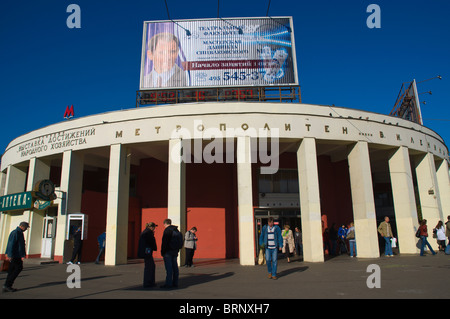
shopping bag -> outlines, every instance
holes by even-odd
[[[397,239],[393,237],[392,239],[391,237],[391,246],[392,248],[396,248],[397,246],[396,242],[397,244]]]

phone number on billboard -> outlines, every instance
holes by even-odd
[[[208,79],[211,81],[221,81],[238,80],[243,81],[247,79],[250,79],[254,81],[258,80],[261,72],[257,71],[249,72],[250,73],[246,72],[240,71],[242,72],[225,72],[224,71],[223,76],[215,75],[217,76],[212,76]]]

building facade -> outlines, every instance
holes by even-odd
[[[152,221],[158,224],[156,236],[159,249],[163,230],[162,221],[168,217],[183,231],[197,226],[199,239],[196,258],[239,258],[241,265],[254,265],[258,251],[258,232],[271,215],[281,225],[300,226],[302,231],[304,262],[322,262],[325,256],[323,232],[332,226],[354,222],[358,257],[375,258],[381,255],[377,225],[386,215],[391,218],[401,255],[418,253],[416,231],[419,219],[426,218],[431,229],[450,214],[450,188],[448,148],[438,134],[424,126],[391,116],[344,108],[306,104],[276,103],[223,102],[182,104],[131,109],[95,115],[63,122],[36,130],[13,140],[5,151],[1,164],[1,193],[7,201],[19,201],[18,194],[33,191],[38,181],[50,179],[56,186],[56,199],[45,209],[30,208],[9,210],[3,203],[0,233],[0,247],[3,259],[9,233],[22,221],[28,221],[31,227],[26,234],[27,258],[44,257],[64,262],[71,256],[70,222],[77,213],[86,216],[86,236],[83,248],[83,261],[93,261],[97,253],[97,236],[106,231],[105,265],[122,264],[135,257],[139,235],[146,223]]]

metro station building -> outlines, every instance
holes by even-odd
[[[199,239],[196,258],[239,258],[242,265],[255,265],[258,231],[270,215],[281,225],[300,226],[302,230],[304,261],[324,262],[323,231],[333,223],[344,224],[355,221],[358,257],[380,257],[377,226],[384,216],[390,216],[398,239],[400,254],[417,254],[415,231],[418,226],[418,214],[427,220],[431,228],[450,213],[450,191],[448,149],[439,135],[426,127],[399,118],[352,109],[296,103],[209,102],[170,105],[123,110],[74,119],[39,129],[17,138],[10,143],[2,158],[1,175],[1,190],[3,195],[31,191],[38,180],[49,179],[56,185],[57,199],[45,210],[30,210],[2,211],[0,247],[4,254],[9,233],[22,221],[29,221],[31,228],[26,232],[27,258],[46,257],[63,262],[71,255],[66,234],[70,214],[82,213],[88,215],[87,238],[84,244],[83,261],[93,261],[97,253],[96,237],[106,229],[107,234],[105,264],[112,265],[126,263],[128,258],[136,258],[137,242],[145,223],[153,221],[159,225],[156,234],[159,245],[163,229],[162,221],[168,216],[183,232],[196,225]],[[253,141],[264,141],[275,154],[278,146],[279,157],[267,161],[257,149],[262,145]],[[190,144],[190,158],[176,160],[182,149],[189,150],[186,141]],[[207,132],[213,128],[217,134],[230,132],[222,141]],[[261,174],[271,166],[278,168],[274,174]],[[214,155],[214,161],[205,162],[208,153]]]
[[[430,228],[450,214],[449,151],[444,141],[436,132],[414,121],[394,116],[341,107],[304,104],[299,96],[292,23],[292,18],[264,18],[251,19],[182,21],[144,24],[141,84],[151,85],[162,82],[151,77],[156,41],[152,35],[163,30],[165,41],[174,41],[174,58],[185,59],[176,65],[177,75],[190,72],[182,82],[198,81],[198,85],[138,92],[137,101],[149,100],[156,105],[115,111],[68,120],[32,131],[11,141],[1,158],[0,181],[0,258],[4,258],[9,233],[23,221],[29,222],[31,228],[25,233],[27,258],[47,258],[61,262],[69,261],[72,251],[71,228],[82,223],[84,234],[82,262],[94,261],[98,253],[97,236],[106,231],[105,265],[125,264],[129,258],[136,258],[139,236],[147,222],[155,222],[158,250],[161,246],[164,219],[169,218],[183,233],[195,225],[199,240],[195,258],[239,258],[241,265],[255,265],[259,250],[258,239],[261,228],[271,216],[280,226],[301,227],[304,262],[323,262],[328,252],[324,248],[324,232],[331,227],[354,222],[358,258],[377,258],[383,253],[376,227],[386,216],[390,217],[400,254],[418,254],[416,231],[420,219],[427,219]],[[195,62],[196,54],[211,54],[213,39],[219,33],[238,49],[221,51],[214,63]],[[40,202],[31,199],[39,181],[50,180],[55,186],[56,199]],[[224,83],[206,87],[210,91],[199,91],[200,83],[219,80]],[[248,58],[222,60],[225,53],[231,55],[249,54]],[[283,90],[295,93],[288,103],[282,98]],[[279,100],[268,95],[269,90],[279,90]],[[210,75],[214,67],[219,68],[219,75]],[[241,64],[243,69],[222,69]],[[270,80],[273,85],[268,88],[262,84]],[[236,90],[227,84],[235,80]],[[290,78],[283,84],[283,76]]]

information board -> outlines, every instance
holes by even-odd
[[[233,87],[254,86],[279,86],[298,85],[293,27],[292,17],[264,17],[262,18],[243,18],[161,21],[152,21],[144,22],[141,67],[140,90],[151,90],[165,88]]]

